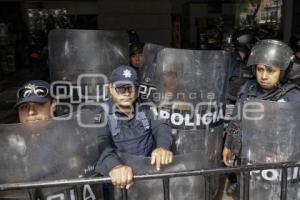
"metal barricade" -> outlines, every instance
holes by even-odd
[[[245,166],[210,169],[192,170],[188,171],[168,172],[157,173],[151,174],[137,175],[133,176],[135,181],[143,180],[156,179],[162,179],[163,181],[164,200],[170,200],[170,186],[169,184],[170,178],[192,176],[204,176],[205,180],[205,200],[208,200],[209,196],[209,186],[208,188],[209,177],[222,174],[233,173],[238,173],[241,175],[241,179],[243,179],[243,185],[244,186],[240,187],[241,193],[240,199],[245,200],[249,200],[249,190],[250,172],[254,170],[278,169],[282,169],[281,179],[281,191],[280,200],[287,200],[287,169],[295,167],[300,167],[300,162],[281,162],[283,163],[261,164],[251,165]],[[46,181],[32,182],[20,183],[0,184],[0,191],[7,190],[16,190],[25,189],[46,187],[63,186],[67,186],[85,184],[108,183],[111,181],[109,177],[101,177],[97,178],[70,179],[51,181]],[[127,200],[127,189],[122,189],[122,200]]]

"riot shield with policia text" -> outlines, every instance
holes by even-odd
[[[198,158],[209,168],[215,168],[219,166],[221,152],[223,132],[223,126],[225,95],[227,75],[229,60],[229,54],[224,51],[200,51],[176,49],[165,48],[158,53],[157,61],[156,80],[159,80],[156,84],[157,90],[152,97],[158,108],[158,117],[164,120],[167,120],[172,128],[172,132],[174,140],[174,145],[173,152],[176,154],[185,155],[186,153],[201,152],[202,156]],[[214,182],[211,182],[214,187],[211,191],[216,191],[218,187],[218,180],[214,178]]]
[[[83,110],[77,113],[73,113],[73,116],[62,116],[57,120],[52,120],[39,121],[21,124],[4,124],[0,125],[0,147],[1,151],[0,158],[0,184],[11,183],[20,183],[36,181],[48,181],[72,178],[81,178],[95,176],[94,167],[99,157],[97,141],[97,128],[85,127],[94,124],[94,111],[90,110]],[[75,190],[69,187],[69,193],[64,192],[64,187],[56,188],[45,188],[40,195],[50,197],[60,192],[67,196],[80,191],[80,186]],[[102,195],[101,186],[92,191],[90,184],[82,187],[90,191],[100,198]],[[80,196],[84,196],[83,192]],[[10,195],[15,195],[15,192]]]
[[[223,109],[225,97],[226,82],[229,58],[229,54],[224,51],[200,51],[173,49],[165,48],[159,52],[157,60],[157,71],[156,75],[157,79],[157,91],[154,97],[154,102],[158,105],[160,118],[168,120],[171,126],[177,131],[176,150],[179,154],[198,150],[202,150],[210,155],[210,148],[218,148],[218,139],[223,133],[222,127],[223,119]]]
[[[295,161],[299,161],[300,157],[300,136],[299,132],[300,126],[300,103],[284,102],[258,101],[248,101],[243,105],[242,134],[242,165]],[[249,188],[250,199],[271,199],[277,200],[281,199],[280,196],[281,178],[282,170],[276,169],[267,169],[269,170],[255,171],[251,172]],[[288,168],[288,172],[287,199],[292,200],[300,199],[300,183],[299,185],[300,178],[299,167]]]
[[[93,170],[89,170],[98,159],[97,132],[97,128],[87,128],[80,125],[79,120],[84,124],[92,124],[93,120],[93,112],[88,110],[84,110],[75,114],[68,120],[64,115],[59,118],[64,120],[49,120],[33,122],[21,124],[3,124],[0,126],[1,136],[0,144],[1,151],[0,158],[1,162],[0,169],[0,183],[15,181],[14,182],[34,181],[39,180],[50,180],[68,178],[88,177],[91,172],[93,175]]]

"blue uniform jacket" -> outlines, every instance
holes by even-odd
[[[158,147],[169,149],[172,143],[171,129],[166,122],[156,119],[149,108],[150,107],[143,107],[135,111],[135,115],[132,119],[128,119],[122,112],[112,112],[112,103],[111,100],[108,104],[109,111],[100,110],[99,117],[106,113],[108,114],[108,123],[104,127],[100,128],[98,138],[100,155],[95,170],[103,175],[107,175],[112,168],[122,163],[122,162],[116,152],[121,152],[134,155],[149,156],[154,149]],[[138,105],[136,102],[134,106]]]
[[[237,105],[242,104],[247,100],[254,98],[259,99],[263,99],[265,94],[258,84],[255,80],[249,80],[242,86],[238,94],[236,107],[234,111],[234,117],[237,112]],[[225,147],[226,147],[232,150],[232,151],[235,155],[239,155],[239,153],[241,146],[241,135],[240,127],[241,121],[238,119],[234,120],[232,120],[229,124],[226,130],[227,134],[225,141]],[[299,102],[300,100],[300,90],[297,88],[293,88],[286,93],[277,100],[277,102]],[[256,88],[256,92],[255,90],[256,95],[255,97],[251,97],[249,96],[250,88],[252,87]]]

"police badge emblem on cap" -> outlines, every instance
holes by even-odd
[[[138,85],[138,77],[136,71],[131,67],[126,65],[122,65],[113,70],[109,79],[111,83],[116,84],[117,87],[121,87],[121,86],[130,84],[137,85]]]

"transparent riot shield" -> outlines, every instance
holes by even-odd
[[[200,51],[173,49],[165,48],[158,53],[157,61],[156,80],[158,80],[156,84],[157,89],[153,96],[153,100],[157,105],[159,110],[158,114],[161,119],[167,120],[173,129],[174,144],[173,153],[182,155],[194,152],[201,152],[203,157],[199,158],[209,168],[215,168],[219,166],[222,145],[225,93],[229,58],[229,54],[224,51]],[[218,180],[215,178],[213,185],[216,191],[218,187]],[[193,189],[198,190],[198,188]]]
[[[69,81],[72,83],[77,83],[78,76],[85,73],[94,74],[101,73],[105,75],[110,75],[111,71],[118,66],[124,64],[128,64],[128,37],[126,32],[116,31],[92,30],[71,30],[54,30],[49,33],[49,51],[50,73],[51,81],[55,81],[60,80]]]
[[[54,30],[49,33],[49,54],[50,76],[52,84],[52,92],[58,103],[58,113],[65,114],[74,111],[79,103],[92,101],[101,102],[107,99],[107,87],[108,79],[113,69],[121,65],[128,64],[128,37],[125,31],[88,30],[71,30]],[[72,107],[68,107],[63,104],[67,102],[72,104]]]
[[[1,151],[0,158],[1,162],[0,169],[0,182],[2,183],[60,179],[69,178],[88,177],[93,174],[93,170],[91,170],[98,158],[97,133],[97,129],[83,127],[79,121],[82,116],[92,116],[92,111],[85,110],[74,114],[71,119],[66,120],[61,117],[60,120],[53,120],[39,121],[30,123],[18,124],[4,124],[0,126],[1,137],[0,144]],[[87,124],[87,122],[92,120],[87,119],[82,123]]]
[[[158,81],[156,76],[157,64],[157,56],[158,52],[164,48],[163,46],[149,43],[148,43],[144,45],[143,52],[143,64],[141,69],[140,70],[140,76],[141,74],[140,82],[140,86],[139,90],[140,98],[144,101],[151,100],[152,95],[153,93],[156,89],[156,84]]]
[[[158,116],[169,121],[171,126],[176,130],[176,151],[179,153],[185,153],[200,150],[207,153],[209,157],[213,157],[210,153],[214,152],[215,148],[219,148],[218,141],[222,136],[223,130],[223,109],[225,97],[226,81],[228,67],[229,55],[223,51],[198,51],[174,49],[164,49],[159,52],[157,60],[158,65],[156,74],[157,80],[157,91],[154,96],[154,100],[157,104],[160,111]]]
[[[56,119],[20,124],[2,124],[0,127],[0,147],[1,151],[0,158],[0,184],[11,183],[16,183],[36,181],[58,180],[72,178],[90,177],[95,175],[94,167],[99,157],[97,139],[97,128],[90,125],[94,125],[94,111],[85,109],[70,116],[62,116]],[[41,190],[40,195],[44,197],[50,197],[60,192],[64,195],[70,195],[77,192],[77,197],[84,196],[84,193],[79,194],[80,189],[85,189],[92,190],[90,185],[79,186],[75,189],[71,187],[68,188],[69,193],[63,190],[67,187],[47,188]],[[101,185],[92,192],[101,199],[102,197]],[[11,197],[18,193],[12,192]]]
[[[299,111],[300,107],[300,103],[275,102],[265,101],[248,101],[243,106],[242,133],[242,164],[273,163],[291,161],[299,161],[300,157],[300,148],[299,144],[300,140],[299,130],[300,126],[300,116]],[[251,171],[250,188],[250,199],[276,199],[280,200],[281,170],[273,169],[267,169],[269,170],[255,171]],[[288,199],[291,200],[300,199],[299,171],[298,167],[288,169]]]

